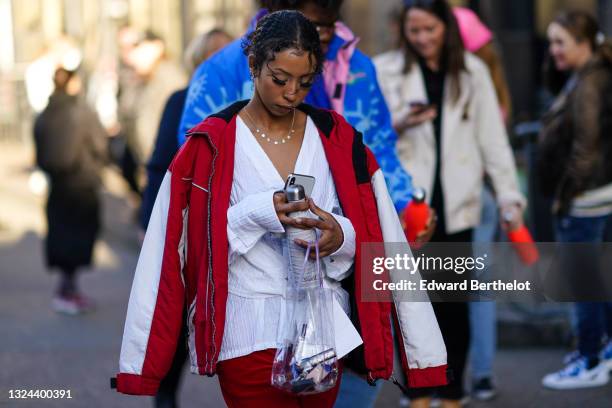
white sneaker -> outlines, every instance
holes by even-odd
[[[71,315],[76,315],[80,313],[80,309],[77,303],[72,298],[63,296],[55,296],[52,301],[52,308],[58,313],[66,314]]]
[[[476,400],[481,401],[485,401],[490,400],[496,397],[497,393],[496,389],[492,382],[490,377],[485,377],[473,383],[472,390],[472,395]]]
[[[76,315],[86,313],[92,311],[95,307],[95,303],[87,297],[77,293],[71,296],[56,295],[52,302],[52,307],[56,312],[71,315]]]
[[[612,340],[609,340],[606,344],[602,349],[599,356],[602,365],[606,366],[608,371],[612,371]]]
[[[442,400],[438,397],[433,397],[430,401],[430,408],[438,408],[442,406]],[[465,395],[459,402],[462,407],[467,406],[470,402],[471,400],[469,396]]]
[[[566,365],[567,365],[573,362],[582,356],[578,350],[573,350],[573,351],[565,355],[563,359],[563,364]]]
[[[609,372],[606,366],[601,363],[591,369],[587,369],[588,365],[588,361],[586,357],[580,357],[569,364],[560,371],[546,375],[542,380],[542,385],[545,387],[558,390],[584,388],[602,386],[608,383],[609,379]]]

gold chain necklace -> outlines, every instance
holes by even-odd
[[[273,143],[275,145],[281,144],[285,144],[289,140],[290,140],[292,136],[295,132],[294,128],[295,118],[295,107],[293,110],[293,115],[292,119],[291,126],[287,135],[279,140],[273,140],[270,136],[260,129],[257,126],[255,122],[251,116],[245,108],[243,111],[248,117],[251,124],[255,129],[256,134],[269,143]]]

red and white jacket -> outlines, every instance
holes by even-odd
[[[161,380],[170,368],[184,320],[187,315],[188,341],[192,373],[211,376],[215,374],[223,336],[228,288],[228,254],[227,217],[233,176],[236,116],[246,101],[236,103],[203,121],[189,132],[187,141],[174,158],[160,188],[139,258],[129,300],[120,357],[120,371],[114,384],[119,392],[138,395],[155,395]],[[393,347],[391,315],[396,319],[403,366],[410,387],[425,387],[447,384],[446,349],[430,302],[362,302],[361,244],[373,242],[405,242],[405,237],[386,187],[383,175],[369,149],[363,145],[361,135],[336,113],[301,104],[300,109],[309,115],[318,129],[344,215],[350,220],[356,233],[356,250],[353,275],[343,283],[351,295],[353,321],[364,343],[347,357],[371,380],[389,379],[393,371]]]

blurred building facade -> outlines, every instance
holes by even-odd
[[[250,0],[0,0],[0,45],[3,51],[0,55],[0,139],[14,139],[29,141],[33,114],[40,109],[28,101],[25,82],[26,72],[31,63],[47,53],[60,42],[68,40],[81,50],[83,71],[89,74],[101,61],[116,58],[118,54],[117,31],[128,24],[138,30],[151,30],[165,39],[168,57],[180,61],[185,46],[197,34],[220,26],[234,36],[239,36],[244,30],[254,9],[254,2]]]
[[[179,58],[184,47],[194,35],[218,26],[222,27],[233,35],[239,35],[247,24],[254,5],[252,0],[0,0],[0,19],[11,19],[15,63],[21,63],[31,61],[51,41],[62,35],[67,35],[75,39],[85,49],[86,61],[94,59],[101,52],[107,51],[106,47],[112,45],[116,29],[124,25],[130,25],[140,30],[150,29],[165,39],[171,56]]]

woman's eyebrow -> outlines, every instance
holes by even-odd
[[[290,77],[292,77],[294,76],[290,73],[281,68],[276,68],[269,65],[267,65],[270,70],[274,73],[276,73],[275,71],[277,70],[281,72],[281,73]],[[316,73],[312,72],[301,76],[299,77],[302,78],[310,76],[314,76],[315,74]]]
[[[281,68],[278,68],[272,67],[269,65],[267,65],[270,70],[274,72],[275,71],[277,70],[286,75],[292,77],[292,76],[293,75],[286,71]]]

